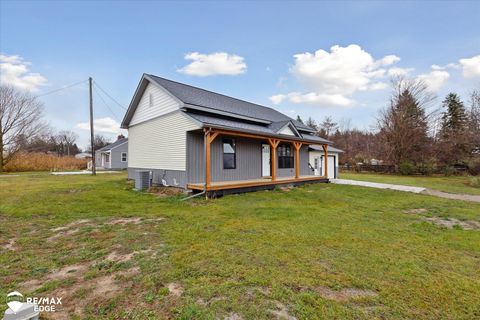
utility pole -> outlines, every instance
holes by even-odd
[[[91,144],[92,164],[92,175],[96,175],[96,163],[95,159],[94,138],[94,132],[93,111],[93,105],[92,84],[92,77],[89,77],[89,91],[90,111],[90,122],[91,140]]]

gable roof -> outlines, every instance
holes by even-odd
[[[123,139],[119,139],[113,143],[112,143],[97,150],[95,151],[109,151],[127,142],[128,142],[128,138],[121,138]]]
[[[298,130],[313,132],[311,128],[279,112],[272,108],[245,101],[196,87],[152,75],[148,74],[144,74],[135,95],[139,94],[145,86],[142,82],[146,79],[157,84],[166,90],[174,97],[183,103],[183,108],[219,114],[265,124],[269,124],[277,122],[291,121]],[[134,97],[122,123],[122,128],[126,128],[132,117],[136,106]]]

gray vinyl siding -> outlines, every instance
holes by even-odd
[[[211,145],[211,167],[212,182],[217,181],[231,181],[240,180],[257,179],[262,177],[262,145],[268,142],[257,139],[252,139],[236,137],[236,169],[223,169],[223,151],[222,136],[218,136]],[[187,132],[187,175],[189,183],[200,183],[205,181],[204,137],[202,133],[194,132]],[[307,146],[303,146],[300,151],[300,175],[309,175],[313,174],[308,165],[308,161],[309,155]],[[277,169],[277,176],[282,177],[295,176],[295,168],[289,169]]]
[[[111,164],[111,168],[114,169],[126,169],[128,166],[128,161],[122,162],[121,159],[121,153],[124,152],[128,152],[128,146],[128,142],[111,149],[111,153],[110,158]],[[128,153],[127,154],[127,161],[128,159]]]

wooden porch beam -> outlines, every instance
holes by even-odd
[[[300,156],[299,151],[302,145],[302,143],[300,142],[294,142],[295,154],[295,177],[297,180],[300,176]]]
[[[328,145],[322,145],[322,147],[324,151],[324,164],[325,172],[324,176],[327,177],[328,177]]]
[[[276,161],[277,155],[276,149],[281,140],[273,139],[269,138],[268,141],[271,147],[271,171],[272,181],[275,181],[276,179],[276,175],[277,159]]]

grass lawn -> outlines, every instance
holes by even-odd
[[[474,224],[480,222],[480,204],[449,200],[423,195],[342,185],[318,184],[286,190],[266,191],[226,197],[211,201],[199,199],[181,203],[177,197],[165,197],[132,191],[123,174],[91,176],[66,176],[24,175],[0,179],[0,297],[15,289],[28,296],[63,297],[63,310],[45,314],[45,318],[64,319],[70,315],[75,319],[159,319],[168,318],[191,319],[284,319],[288,316],[304,319],[470,319],[480,318],[480,230],[441,227],[427,220],[454,218]]]
[[[363,173],[349,173],[343,172],[339,175],[341,179],[361,180],[372,182],[387,183],[405,185],[423,187],[446,192],[452,193],[465,194],[480,195],[480,187],[474,187],[469,184],[471,177],[467,176],[408,176],[385,174]]]

